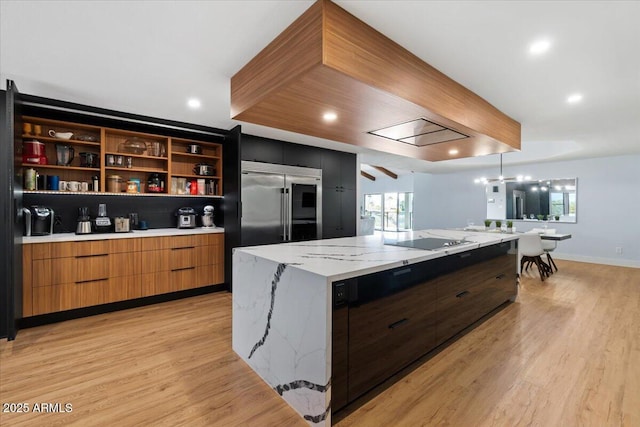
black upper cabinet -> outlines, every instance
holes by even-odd
[[[252,161],[276,164],[283,164],[283,149],[284,143],[281,141],[249,135],[242,134],[241,139],[241,149],[240,147],[241,160]]]
[[[356,155],[351,153],[347,153],[328,150],[324,150],[322,154],[323,184],[323,188],[328,189],[336,188],[341,189],[350,189],[355,190],[356,186]]]
[[[314,168],[318,169],[322,168],[322,150],[315,147],[308,146],[297,144],[284,143],[283,156],[283,164],[288,165]]]

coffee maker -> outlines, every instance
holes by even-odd
[[[23,208],[23,212],[25,216],[25,236],[39,236],[53,234],[53,230],[55,214],[52,208],[40,206],[32,206],[29,208]]]

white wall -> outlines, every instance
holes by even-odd
[[[390,192],[414,192],[414,173],[399,175],[397,180],[386,176],[376,176],[376,180],[372,181],[364,177],[360,176],[360,185],[363,194],[370,194]]]
[[[560,233],[572,233],[572,239],[559,242],[553,257],[580,261],[640,267],[640,178],[640,154],[627,156],[611,157],[508,167],[504,167],[504,175],[528,174],[535,178],[562,178],[577,177],[577,223],[560,223],[553,226]],[[489,169],[451,174],[414,174],[414,229],[464,227],[468,218],[480,225],[487,215],[484,185],[474,184],[473,179],[482,175],[489,176],[497,175],[497,170]],[[525,231],[536,226],[523,221],[513,221],[519,231]],[[616,247],[622,248],[623,254],[616,254]]]

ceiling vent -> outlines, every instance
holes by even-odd
[[[371,134],[420,147],[428,145],[463,139],[469,136],[427,120],[423,118],[420,118],[415,120],[384,128],[369,132]]]

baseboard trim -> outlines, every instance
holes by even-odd
[[[589,263],[601,264],[615,266],[636,268],[640,268],[640,261],[638,261],[627,259],[619,259],[599,257],[584,256],[580,255],[561,253],[556,253],[555,251],[551,254],[554,259],[573,261]]]

